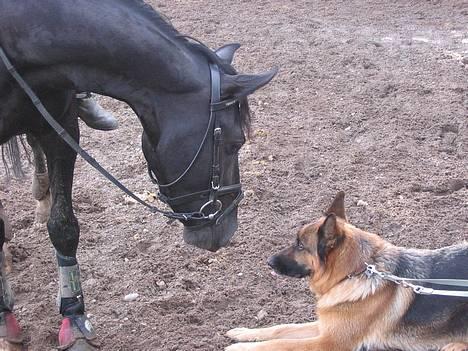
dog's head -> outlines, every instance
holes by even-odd
[[[279,274],[300,278],[309,276],[312,280],[319,273],[323,273],[327,265],[332,264],[333,257],[337,255],[346,238],[344,226],[346,222],[344,203],[344,192],[339,192],[323,217],[317,221],[304,226],[299,230],[294,244],[268,259],[268,264]]]

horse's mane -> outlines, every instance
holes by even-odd
[[[157,11],[143,0],[121,0],[125,5],[134,9],[143,16],[154,23],[165,37],[176,42],[182,42],[191,50],[197,51],[203,54],[208,60],[210,62],[217,64],[224,73],[233,75],[237,73],[233,67],[220,59],[215,53],[199,40],[180,34],[170,22],[170,20],[165,16]],[[251,126],[251,115],[247,97],[238,97],[240,104],[240,114],[242,127],[247,136],[250,136]]]
[[[131,6],[141,14],[156,24],[167,36],[171,38],[176,39],[180,34],[173,26],[168,18],[162,14],[156,11],[153,7],[148,4],[143,0],[122,0],[127,6]]]

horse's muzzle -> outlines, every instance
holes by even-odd
[[[237,212],[237,208],[236,208],[224,216],[217,225],[215,220],[214,222],[193,226],[184,226],[183,238],[186,243],[204,249],[215,252],[222,247],[227,246],[234,235],[238,227]]]

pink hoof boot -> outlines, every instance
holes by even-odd
[[[13,313],[11,312],[2,312],[0,315],[0,351],[21,351],[23,339],[21,334],[21,329]]]
[[[78,351],[93,351],[98,349],[99,345],[95,332],[89,320],[83,315],[75,315],[73,316],[65,317],[62,322],[59,334],[59,350]]]

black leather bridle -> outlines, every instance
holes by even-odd
[[[83,149],[79,145],[71,136],[51,115],[31,88],[13,66],[2,47],[0,45],[0,58],[8,71],[24,91],[45,120],[71,148],[100,173],[129,196],[155,213],[159,213],[169,218],[184,221],[204,221],[208,224],[214,223],[219,224],[223,218],[235,209],[243,198],[241,184],[236,184],[225,186],[221,185],[221,161],[222,131],[216,113],[238,102],[237,99],[221,101],[220,73],[217,65],[210,63],[211,88],[210,115],[208,126],[203,139],[196,154],[187,168],[178,178],[167,184],[159,184],[151,169],[149,171],[151,179],[162,188],[167,188],[175,184],[185,176],[194,164],[208,138],[209,133],[212,129],[213,141],[213,154],[211,184],[210,189],[172,198],[159,194],[160,199],[171,207],[200,199],[208,198],[206,202],[197,212],[182,212],[164,211],[146,202],[138,197],[113,176]],[[223,195],[232,193],[237,194],[236,197],[226,209],[222,209],[222,203],[218,198]],[[211,213],[204,213],[210,206],[215,210]]]
[[[148,172],[150,177],[154,184],[157,184],[160,190],[158,194],[159,199],[171,207],[203,199],[208,199],[195,214],[186,220],[207,220],[219,224],[222,219],[238,206],[243,197],[243,192],[240,183],[224,186],[221,183],[221,150],[223,143],[223,135],[217,114],[217,112],[239,103],[237,99],[221,100],[221,87],[219,67],[215,64],[209,63],[211,82],[210,115],[208,124],[202,140],[195,155],[185,170],[174,180],[165,184],[161,184],[148,163]],[[208,189],[175,197],[170,197],[162,193],[160,189],[169,188],[178,183],[189,171],[195,163],[211,132],[213,139],[212,171],[211,175],[210,188]],[[237,195],[232,202],[226,209],[222,209],[222,203],[219,199],[220,196],[233,193]],[[211,207],[214,211],[208,214],[204,212]]]

